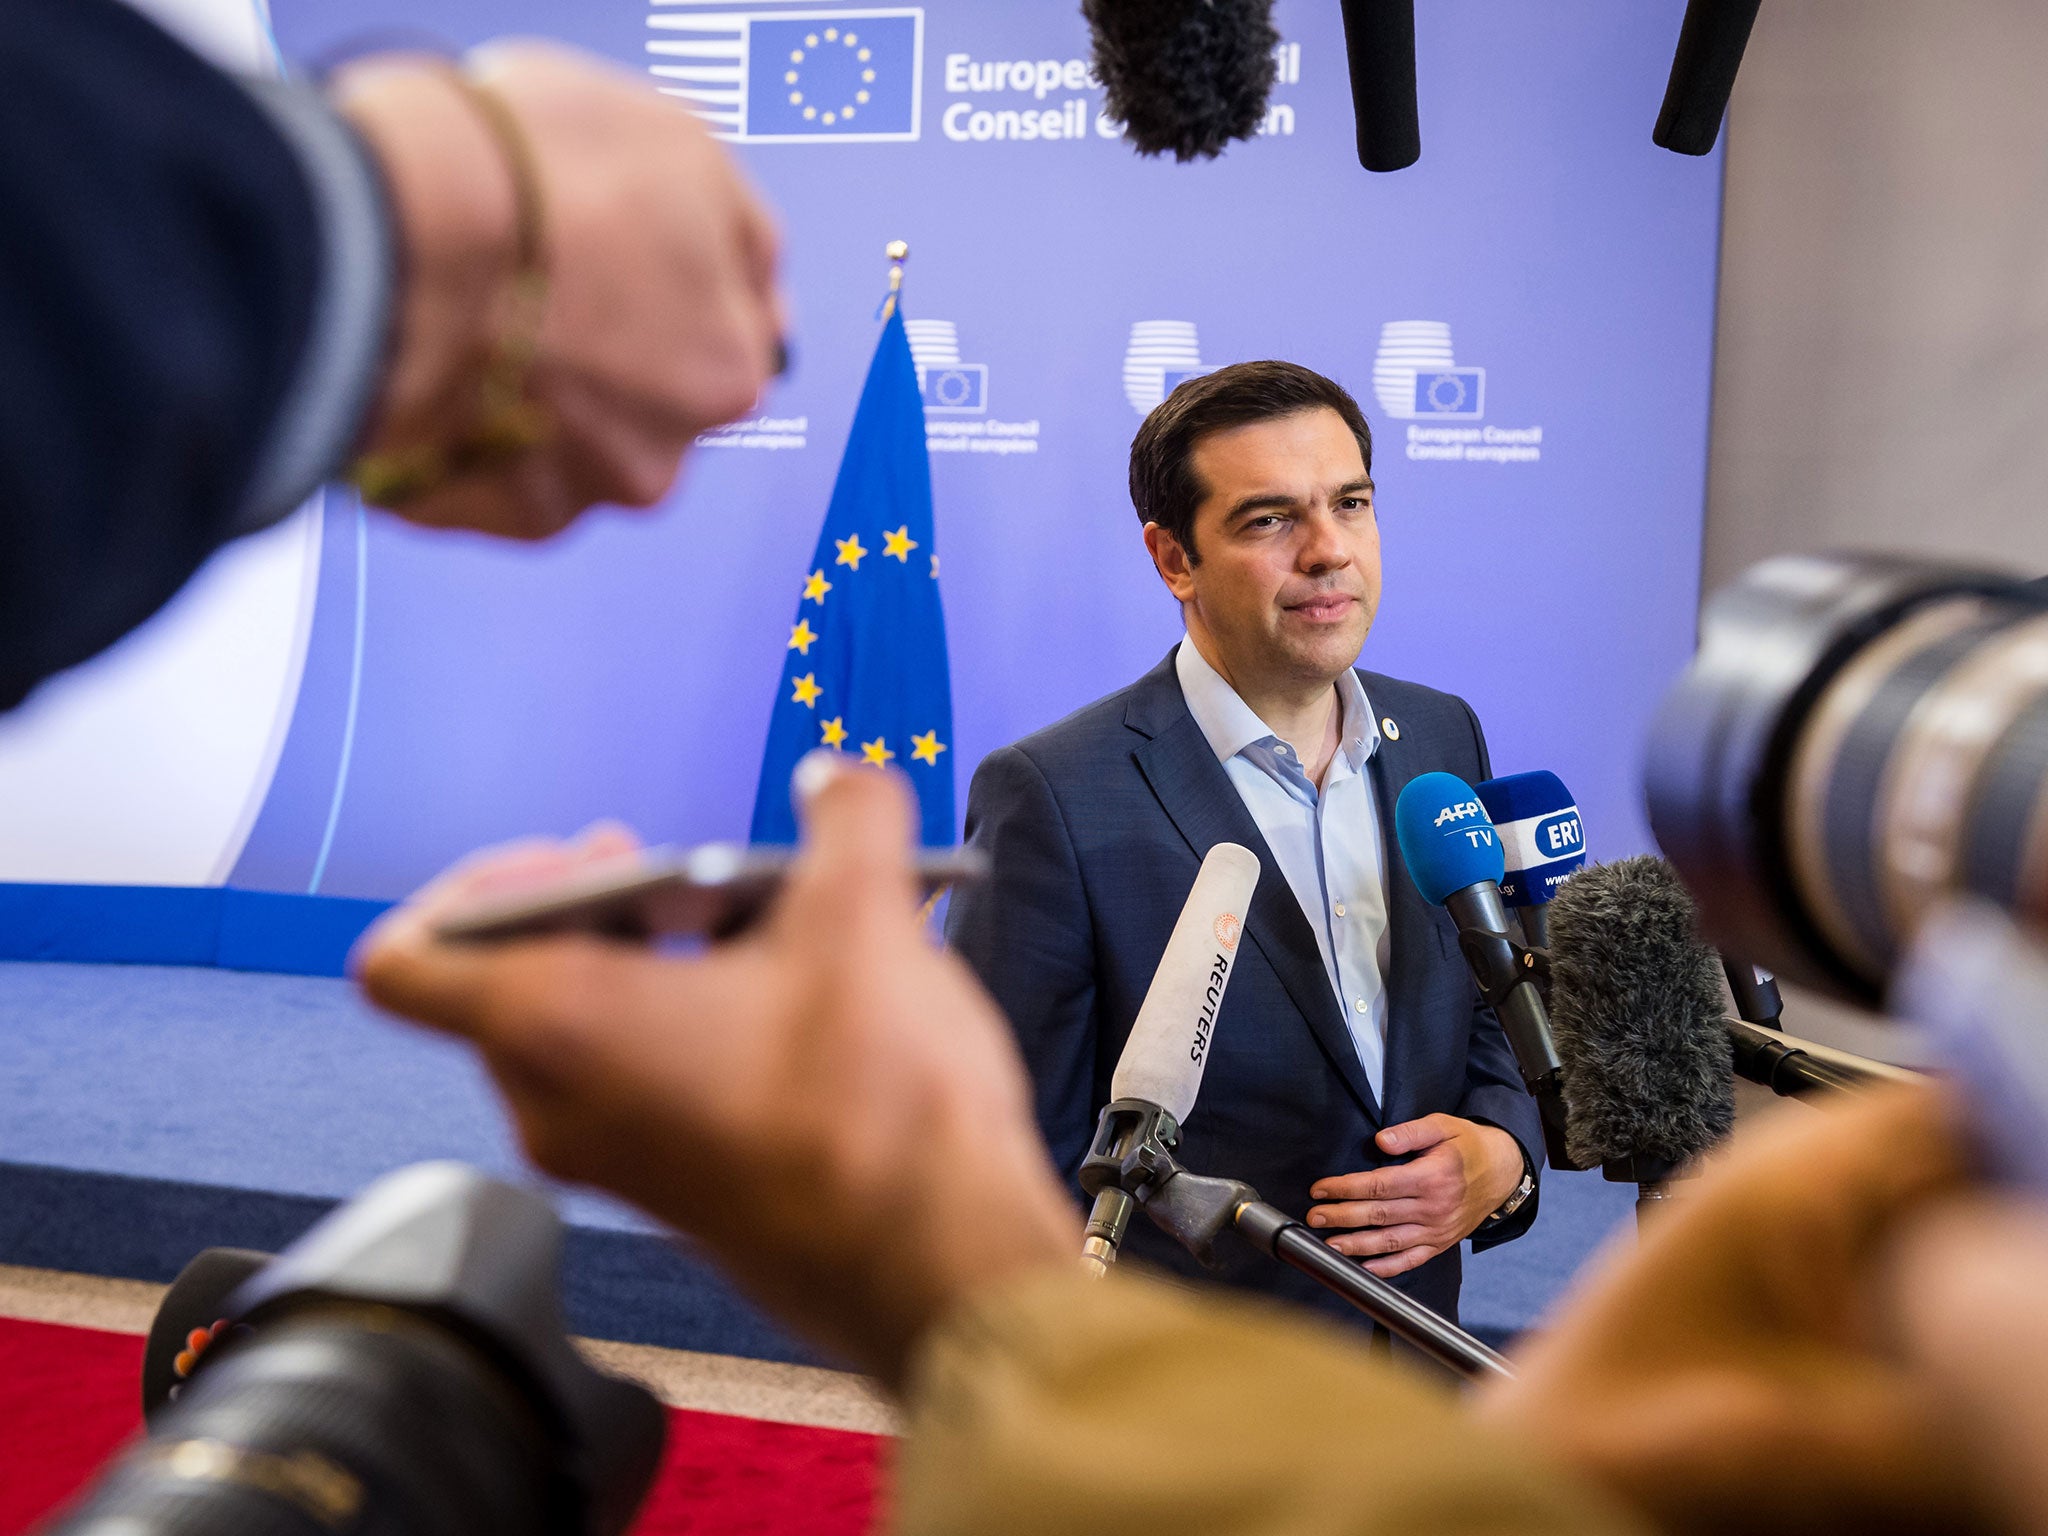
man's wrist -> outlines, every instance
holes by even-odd
[[[1491,1204],[1476,1229],[1481,1232],[1505,1222],[1536,1196],[1536,1166],[1524,1145],[1496,1126],[1489,1126],[1513,1151],[1513,1160],[1509,1168],[1507,1191]]]
[[[398,228],[401,280],[394,351],[383,394],[374,408],[366,449],[388,449],[434,439],[471,408],[517,265],[518,200],[513,176],[490,129],[438,61],[375,61],[341,72],[332,99],[371,148],[385,177]]]
[[[1527,1151],[1512,1134],[1498,1127],[1486,1125],[1480,1128],[1493,1134],[1489,1139],[1491,1178],[1488,1193],[1495,1196],[1476,1230],[1481,1231],[1512,1216],[1533,1196],[1536,1179],[1535,1166]],[[1502,1156],[1501,1142],[1506,1144],[1506,1155]]]

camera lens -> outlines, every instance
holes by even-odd
[[[226,1345],[153,1425],[151,1439],[131,1453],[57,1529],[64,1536],[164,1536],[231,1531],[257,1536],[374,1536],[519,1536],[584,1528],[574,1492],[560,1475],[553,1430],[498,1363],[451,1332],[393,1307],[344,1303],[279,1320],[244,1342]]]
[[[2022,914],[2048,917],[2048,612],[2030,584],[2009,575],[1883,556],[1779,558],[1754,568],[1707,605],[1698,657],[1663,705],[1651,742],[1647,779],[1651,823],[1661,846],[1694,889],[1708,933],[1727,948],[1791,977],[1865,1002],[1876,999],[1897,955],[1937,896],[1966,888]]]

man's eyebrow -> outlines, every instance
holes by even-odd
[[[1270,510],[1286,510],[1300,505],[1299,499],[1288,494],[1276,492],[1250,496],[1242,499],[1231,506],[1224,516],[1225,527],[1231,526],[1254,514]],[[1366,475],[1354,479],[1336,488],[1331,494],[1331,499],[1335,500],[1364,493],[1371,494],[1376,488],[1370,476]]]
[[[1283,493],[1267,493],[1244,498],[1232,505],[1226,513],[1224,519],[1226,526],[1236,523],[1255,513],[1271,510],[1284,510],[1294,508],[1300,504],[1297,498]]]

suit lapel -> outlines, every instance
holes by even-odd
[[[1252,816],[1185,705],[1169,660],[1163,681],[1158,670],[1145,681],[1162,681],[1171,691],[1170,701],[1149,687],[1127,716],[1127,723],[1151,738],[1137,747],[1134,758],[1168,816],[1199,859],[1218,842],[1233,841],[1253,850],[1262,861],[1245,929],[1273,969],[1340,1076],[1370,1118],[1379,1119],[1379,1107],[1341,1013],[1308,920]]]
[[[1399,1124],[1415,1117],[1411,1085],[1416,1081],[1415,1056],[1427,1046],[1420,994],[1431,967],[1441,959],[1436,919],[1405,867],[1396,836],[1394,811],[1400,792],[1418,773],[1412,739],[1393,741],[1383,731],[1379,747],[1369,763],[1385,852],[1385,881],[1389,927],[1389,972],[1383,979],[1387,1001],[1387,1034],[1383,1085],[1387,1102],[1387,1124]]]

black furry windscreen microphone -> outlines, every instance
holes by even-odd
[[[1638,1155],[1681,1162],[1718,1142],[1733,1126],[1733,1061],[1723,1008],[1718,956],[1697,937],[1694,903],[1668,864],[1656,857],[1640,856],[1586,868],[1563,883],[1550,906],[1552,1026],[1563,1069],[1568,1148],[1582,1167]]]
[[[1105,88],[1106,115],[1125,124],[1127,138],[1145,155],[1171,153],[1180,161],[1217,156],[1230,141],[1253,137],[1264,118],[1276,68],[1274,52],[1281,39],[1271,20],[1272,0],[1083,0],[1082,11],[1092,31],[1095,75]]]

